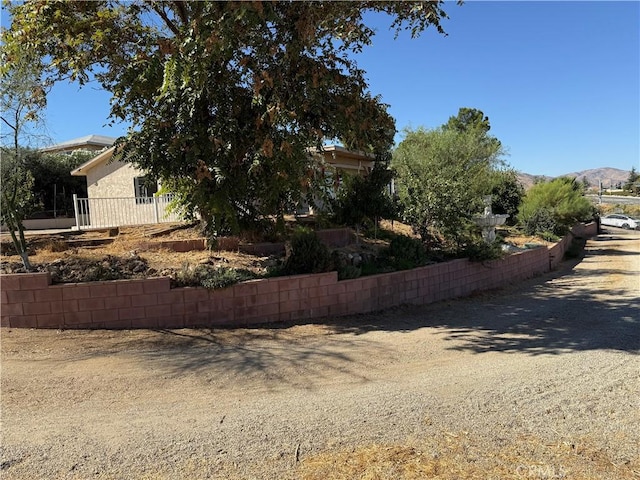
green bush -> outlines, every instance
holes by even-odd
[[[539,183],[532,187],[524,198],[519,210],[519,222],[527,234],[532,235],[550,234],[554,236],[563,236],[578,222],[592,220],[595,212],[593,205],[582,195],[582,187],[572,178],[558,178],[548,182]]]
[[[175,286],[180,287],[192,286],[193,287],[201,286],[210,290],[221,289],[246,280],[257,278],[257,275],[245,269],[236,269],[222,266],[216,267],[209,265],[199,265],[193,268],[188,265],[184,265],[182,269],[178,271],[173,279]]]
[[[404,270],[413,268],[424,265],[427,259],[426,251],[421,240],[399,235],[392,239],[389,246],[383,254],[383,261],[386,261],[389,265],[398,270]]]
[[[490,244],[483,242],[477,242],[467,245],[463,251],[463,255],[470,259],[469,260],[478,262],[502,258],[504,255],[500,242],[497,241]]]
[[[346,265],[338,268],[338,280],[345,280],[359,278],[362,274],[362,268],[352,265]]]
[[[285,263],[284,270],[285,274],[290,275],[310,273],[320,273],[330,271],[332,267],[331,255],[328,248],[321,241],[314,231],[306,228],[299,228],[293,235],[290,243],[291,251]]]
[[[560,226],[558,225],[551,209],[547,207],[541,207],[527,216],[523,216],[521,222],[525,234],[530,235],[539,235],[552,233],[560,230]]]
[[[509,216],[506,221],[506,225],[515,225],[517,221],[518,208],[524,195],[524,188],[518,179],[515,171],[511,170],[499,170],[494,173],[492,181],[493,185],[491,190],[492,200],[492,210],[494,214],[508,214]]]
[[[392,198],[387,191],[390,183],[394,176],[394,172],[388,168],[390,154],[384,154],[377,157],[372,171],[365,177],[358,175],[343,175],[343,183],[338,192],[336,198],[331,201],[331,208],[334,213],[333,219],[337,224],[353,226],[358,230],[368,224],[377,225],[379,218],[394,218],[396,214],[394,203]]]

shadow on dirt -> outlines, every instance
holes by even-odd
[[[633,260],[624,243],[616,249],[617,238],[608,242],[599,238],[589,245],[582,259],[563,262],[561,269],[501,290],[487,292],[467,298],[417,307],[405,306],[374,314],[330,319],[305,324],[301,322],[240,329],[200,329],[116,332],[106,338],[97,336],[93,348],[80,348],[67,357],[69,362],[114,354],[142,364],[161,375],[176,376],[194,373],[204,380],[219,385],[246,379],[263,379],[265,385],[281,383],[311,389],[320,382],[333,381],[344,383],[368,381],[359,371],[373,371],[377,358],[382,362],[398,355],[392,341],[364,335],[370,332],[408,332],[426,328],[446,342],[446,349],[476,353],[493,352],[521,353],[529,355],[553,354],[589,350],[614,350],[640,355],[640,302],[638,298],[638,262]],[[69,346],[75,337],[69,336]]]
[[[494,351],[523,353],[533,355],[552,354],[595,349],[624,351],[633,354],[640,354],[640,279],[640,271],[634,270],[634,263],[628,262],[629,269],[619,269],[620,261],[607,260],[604,256],[639,256],[638,252],[607,248],[588,248],[583,259],[564,262],[559,270],[506,289],[459,300],[447,301],[421,307],[405,307],[377,315],[354,317],[330,324],[336,331],[361,334],[371,331],[408,331],[428,327],[435,329],[435,333],[451,343],[449,349],[479,353]],[[574,268],[582,261],[592,261],[592,257],[597,257],[597,269]],[[628,286],[623,289],[612,288],[614,277],[622,277]],[[608,262],[615,268],[607,269]]]
[[[141,368],[163,378],[174,377],[197,376],[199,382],[215,384],[216,388],[232,386],[239,382],[258,380],[267,390],[285,385],[303,389],[312,389],[321,383],[337,381],[344,384],[356,384],[368,381],[368,377],[360,372],[372,371],[362,358],[350,353],[364,350],[379,358],[389,357],[394,352],[381,345],[361,337],[332,335],[329,328],[318,325],[290,325],[289,328],[211,329],[102,331],[65,331],[60,333],[66,343],[59,346],[65,351],[60,363],[70,363],[119,359],[115,362]]]
[[[233,378],[258,378],[276,383],[294,385],[300,388],[311,388],[322,379],[342,378],[343,382],[356,383],[367,381],[367,377],[354,372],[367,370],[361,365],[355,368],[359,360],[347,352],[364,349],[381,356],[390,354],[381,346],[372,344],[363,338],[349,338],[324,335],[318,327],[308,326],[313,332],[295,332],[289,329],[267,329],[165,330],[157,332],[162,336],[159,343],[147,342],[145,350],[139,354],[144,360],[178,374],[186,372],[215,376],[219,379],[226,376]],[[167,340],[172,346],[168,349],[161,346]]]

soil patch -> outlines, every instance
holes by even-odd
[[[269,271],[283,262],[285,254],[257,255],[225,250],[194,250],[181,253],[165,247],[167,242],[203,239],[197,225],[170,224],[139,226],[64,234],[32,235],[28,237],[30,261],[37,272],[51,272],[53,283],[73,283],[119,279],[147,278],[161,276],[177,277],[199,265],[247,270],[254,276],[266,275]],[[356,242],[339,250],[348,258],[356,256],[361,259],[375,258],[389,243],[384,234],[389,232],[415,237],[410,227],[399,222],[381,221],[379,238],[367,238],[360,236]],[[25,273],[19,256],[13,254],[13,247],[7,233],[0,236],[0,273]],[[504,229],[500,232],[508,243],[517,247],[523,247],[528,244],[550,244],[539,238],[519,235],[516,231]]]

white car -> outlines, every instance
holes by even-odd
[[[620,214],[611,214],[605,216],[601,218],[601,225],[612,226],[627,229],[636,229],[640,226],[640,222],[628,216]]]

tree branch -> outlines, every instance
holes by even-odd
[[[183,24],[187,24],[189,18],[188,13],[185,7],[185,2],[180,0],[177,0],[172,2],[175,7],[177,11],[177,13],[181,20]]]
[[[17,128],[8,122],[4,117],[0,116],[0,119],[8,126],[13,130],[15,131]]]
[[[167,15],[165,11],[158,4],[154,3],[152,5],[153,10],[159,15],[174,35],[179,36],[179,30],[177,27]]]

